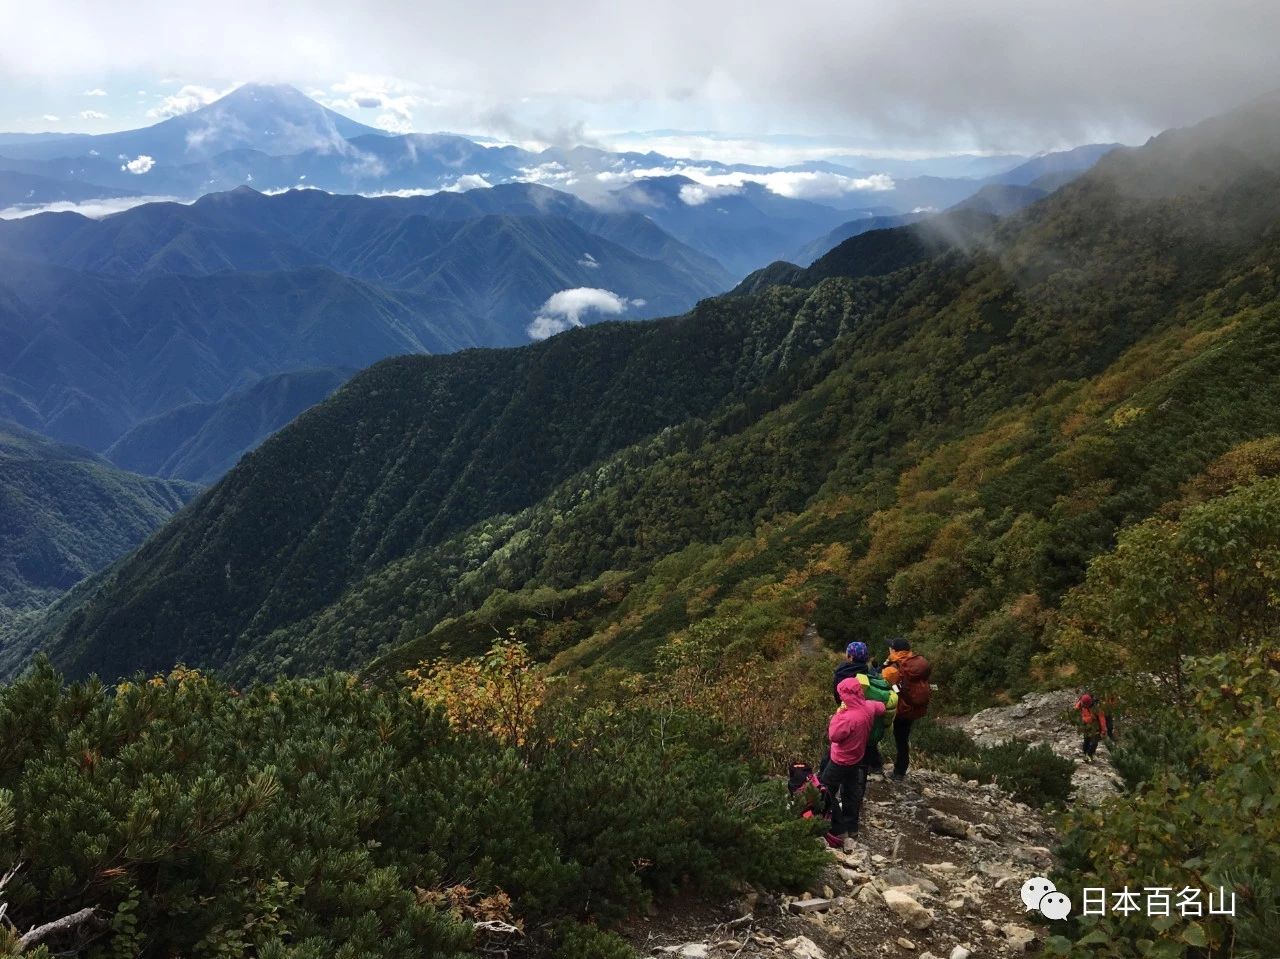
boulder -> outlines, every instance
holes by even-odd
[[[869,905],[884,904],[884,898],[878,889],[871,883],[866,883],[860,887],[854,895],[855,899],[864,904]]]
[[[798,936],[784,941],[780,946],[796,959],[827,959],[826,954],[816,943],[804,936]]]
[[[1036,931],[1014,923],[1009,923],[1000,927],[1001,932],[1009,942],[1011,949],[1015,952],[1026,952],[1031,948],[1036,939]]]
[[[892,867],[882,871],[880,875],[889,886],[915,886],[925,893],[936,894],[939,890],[937,885],[929,879],[917,875],[899,867]]]
[[[927,821],[927,826],[934,833],[960,839],[968,839],[968,827],[966,823],[954,816],[931,809]]]
[[[971,955],[970,950],[961,945],[957,945],[952,950],[948,958],[949,959],[970,959]]]
[[[933,924],[934,920],[933,914],[912,896],[899,889],[890,889],[883,893],[885,904],[904,922],[911,928],[919,930],[927,929]]]

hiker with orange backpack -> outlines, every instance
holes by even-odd
[[[1086,762],[1092,763],[1101,737],[1105,734],[1110,735],[1110,725],[1106,714],[1095,701],[1092,695],[1087,692],[1080,696],[1073,708],[1079,713],[1079,719],[1083,732],[1083,743],[1082,750]]]
[[[911,651],[910,643],[905,637],[897,636],[890,641],[890,651],[882,673],[884,680],[896,688],[898,695],[897,711],[893,721],[893,729],[897,750],[892,778],[900,782],[904,779],[909,766],[909,739],[913,723],[926,715],[932,690],[929,680],[931,665],[927,659]]]
[[[866,748],[875,720],[885,714],[885,703],[867,699],[861,682],[855,676],[839,681],[836,691],[842,702],[829,721],[830,759],[822,771],[821,782],[827,791],[832,803],[831,831],[825,837],[831,847],[850,849],[859,829],[860,813],[867,783]]]

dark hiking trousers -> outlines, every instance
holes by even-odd
[[[868,742],[864,762],[868,769],[870,771],[879,773],[883,771],[883,759],[880,752],[878,743],[874,742]]]
[[[832,806],[831,832],[838,836],[858,834],[860,813],[866,789],[867,779],[867,768],[865,763],[849,766],[829,761],[821,777],[821,781],[828,791]]]
[[[1091,758],[1095,755],[1100,739],[1099,735],[1085,735],[1083,743],[1083,751],[1085,756]]]
[[[893,724],[893,732],[897,750],[897,754],[894,764],[894,775],[900,777],[906,774],[909,764],[909,740],[911,728],[914,720],[895,717]]]

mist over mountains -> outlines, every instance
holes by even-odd
[[[753,181],[782,197],[819,200],[842,209],[902,213],[921,206],[947,207],[980,187],[987,178],[1006,176],[1033,158],[1018,155],[908,161],[849,156],[781,168],[710,160],[680,160],[655,152],[615,152],[588,145],[554,146],[536,150],[480,142],[452,134],[389,134],[341,116],[286,85],[244,84],[213,103],[142,129],[106,134],[0,134],[0,170],[86,185],[109,197],[113,191],[186,199],[247,184],[264,192],[309,186],[334,192],[361,193],[455,189],[517,181],[543,183],[603,204],[616,188],[654,176],[693,175],[720,197]],[[60,198],[53,183],[33,183],[17,206],[34,207]],[[1073,151],[1057,155],[1059,165],[1083,170],[1092,160]],[[1023,183],[1040,174],[1022,173]]]

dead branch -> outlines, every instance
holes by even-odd
[[[92,920],[96,917],[98,910],[94,907],[87,907],[62,918],[33,928],[19,938],[18,951],[23,952],[50,937],[59,933],[71,930]]]

